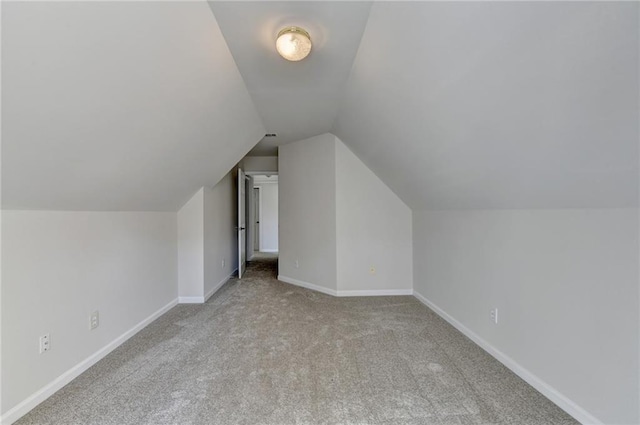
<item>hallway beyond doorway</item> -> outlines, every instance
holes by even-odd
[[[247,240],[246,242],[249,261],[256,253],[277,253],[279,249],[278,234],[279,230],[278,195],[278,174],[270,173],[272,174],[250,174],[247,189]]]

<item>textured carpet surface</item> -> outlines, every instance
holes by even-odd
[[[355,298],[336,298],[276,281],[276,259],[263,257],[252,261],[243,280],[232,280],[204,305],[179,305],[158,319],[20,420],[18,424],[349,424],[573,424],[577,422],[411,296]]]

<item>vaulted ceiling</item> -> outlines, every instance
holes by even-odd
[[[268,133],[276,134],[276,137],[263,140],[251,153],[256,155],[277,154],[277,146],[331,131],[337,113],[368,17],[371,3],[367,1],[346,2],[318,1],[210,1],[210,5],[255,105],[263,120]],[[274,50],[274,37],[280,29],[291,25],[301,26],[310,32],[313,42],[313,50],[309,57],[299,62],[289,62],[281,58]]]
[[[265,129],[208,5],[202,2],[2,2],[2,207],[12,209],[106,210],[147,210],[176,211],[203,185],[215,185],[264,135]]]
[[[271,154],[277,145],[332,131],[413,209],[496,208],[628,207],[638,205],[639,3],[464,2],[201,2],[2,2],[2,207],[11,209],[176,210],[202,185],[213,185],[252,148],[254,154]],[[315,44],[311,55],[304,62],[288,63],[275,54],[274,36],[281,27],[293,24],[308,28]],[[255,146],[267,131],[278,137]]]
[[[638,205],[639,121],[639,3],[602,2],[385,2],[374,3],[333,132],[342,140],[413,209],[630,207]]]

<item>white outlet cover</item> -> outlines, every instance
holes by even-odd
[[[96,329],[99,325],[99,311],[95,311],[91,314],[90,319],[90,330]]]
[[[40,354],[50,350],[50,339],[49,334],[45,334],[40,337],[39,342],[39,350]]]
[[[498,309],[496,308],[492,310],[491,311],[491,315],[492,321],[496,324],[498,324]]]

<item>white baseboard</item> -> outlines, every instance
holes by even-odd
[[[282,275],[278,275],[278,280],[298,286],[309,289],[326,294],[334,296],[337,296],[337,290],[327,288],[310,283],[302,281]]]
[[[377,290],[337,290],[331,289],[307,282],[292,278],[282,275],[278,275],[278,280],[298,286],[320,292],[326,294],[338,297],[378,296],[388,296],[409,295],[413,295],[413,289],[407,289]]]
[[[413,295],[413,289],[392,289],[388,290],[337,290],[337,297],[349,297],[372,296],[392,296]]]
[[[4,414],[0,419],[0,423],[4,425],[10,425],[19,419],[27,413],[77,377],[152,322],[172,308],[179,302],[175,299],[146,318],[105,346],[84,360],[65,372],[57,378],[37,391]]]
[[[602,425],[603,423],[574,402],[508,356],[493,346],[418,292],[413,291],[413,295],[421,302],[432,310],[487,352],[546,397],[578,421],[584,425]]]
[[[204,302],[205,302],[214,294],[225,284],[226,284],[237,271],[237,269],[236,269],[229,275],[222,280],[217,284],[206,294],[205,293]]]
[[[195,297],[179,297],[178,299],[178,303],[181,304],[201,304],[205,302],[205,297],[203,296],[197,296]]]
[[[280,251],[276,249],[275,250],[273,249],[262,249],[260,250],[259,251],[259,252],[268,253],[277,253]]]

